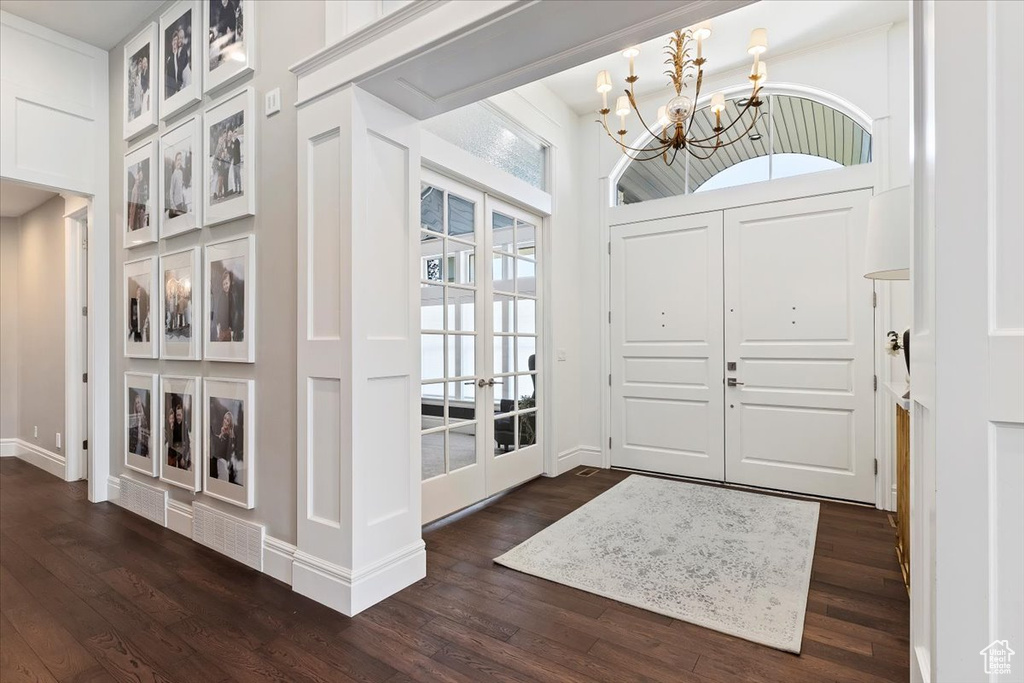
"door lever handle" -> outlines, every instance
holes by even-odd
[[[493,378],[488,381],[488,386],[493,386],[497,384],[503,384],[503,382],[501,381],[495,381]]]
[[[727,386],[733,387],[736,386],[741,386],[745,384],[742,382],[737,381],[736,378],[728,378],[727,381]]]

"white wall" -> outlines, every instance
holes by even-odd
[[[173,500],[186,503],[196,499],[240,517],[265,524],[268,535],[293,544],[296,536],[296,323],[297,199],[295,79],[287,69],[295,61],[322,46],[323,1],[295,0],[287,2],[256,2],[257,67],[255,75],[239,84],[256,87],[256,160],[257,215],[130,250],[123,249],[123,157],[129,146],[122,138],[122,73],[124,41],[110,51],[110,124],[109,177],[112,212],[109,226],[113,236],[109,251],[112,267],[108,274],[110,321],[108,333],[116,341],[112,349],[109,378],[113,389],[108,416],[111,433],[110,472],[114,477],[122,472],[124,440],[121,410],[124,371],[133,371],[255,379],[256,508],[247,511],[152,480],[153,484],[170,489]],[[251,233],[256,235],[256,364],[125,359],[121,345],[124,313],[121,303],[123,262]],[[263,95],[273,88],[281,88],[281,112],[268,118],[263,115]],[[193,113],[201,116],[204,109],[237,90],[233,87],[204,98],[201,105],[172,120],[172,126]],[[158,130],[130,142],[132,147],[147,140],[157,141],[168,125],[162,121]],[[149,20],[157,19],[165,4]]]

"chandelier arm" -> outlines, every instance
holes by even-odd
[[[715,147],[723,147],[732,145],[742,140],[753,128],[756,124],[759,117],[755,116],[748,127],[740,134],[731,140],[716,143]],[[702,144],[718,138],[709,138],[704,140],[688,141],[688,144],[701,149],[711,149],[711,145]]]
[[[759,107],[754,107],[753,102],[757,95],[751,97],[748,103],[729,125],[715,135],[706,138],[691,140],[687,140],[688,144],[697,143],[704,143],[725,135],[736,125],[751,108],[753,108],[759,111]],[[748,128],[746,132],[750,130],[757,121],[760,115],[753,117],[753,122]],[[759,93],[760,89],[755,92]]]
[[[636,148],[626,145],[618,140],[607,127],[605,123],[599,120],[594,121],[600,123],[609,137],[625,152],[627,150],[637,152],[647,152],[655,148],[649,146],[644,148]],[[664,150],[671,146],[671,143],[664,140],[659,136],[653,136],[661,143],[657,149]]]
[[[651,138],[661,139],[661,136],[652,131],[643,118],[638,106],[637,105],[632,92],[632,84],[631,89],[627,94],[631,106],[636,113],[641,124],[647,133],[653,137]]]

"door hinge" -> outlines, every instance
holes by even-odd
[[[82,316],[87,316],[87,306],[82,306]]]
[[[88,450],[88,441],[87,439],[82,441],[82,449],[84,450]]]
[[[608,377],[608,382],[609,386],[612,386],[612,376],[610,373]]]
[[[877,375],[873,375],[873,390],[877,392],[878,386],[878,380]]]
[[[612,447],[612,437],[609,437],[608,442],[609,449],[613,448]]]
[[[877,294],[876,292],[872,292],[872,304],[873,308],[877,308]]]
[[[608,314],[608,322],[610,325],[611,321],[611,311],[609,311]]]
[[[88,381],[88,373],[83,373],[82,376],[82,381],[83,383],[87,383]]]
[[[607,252],[610,256],[611,252],[611,245],[610,241],[607,245]]]
[[[878,473],[878,459],[875,459],[874,462],[874,473],[877,477]]]

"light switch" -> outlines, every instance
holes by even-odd
[[[557,361],[567,361],[567,353],[565,349],[557,349]]]
[[[280,88],[276,88],[266,93],[265,98],[265,115],[268,117],[280,111],[281,109],[281,103]]]

